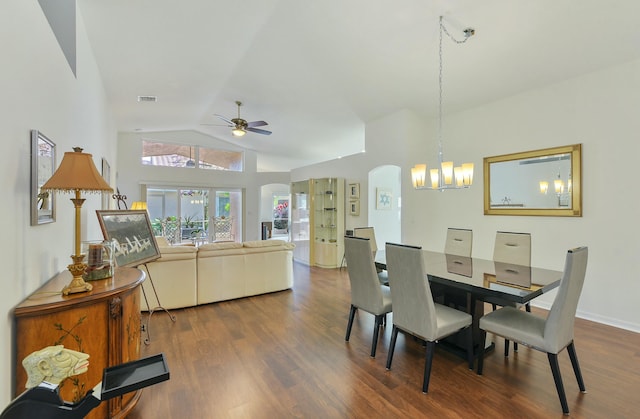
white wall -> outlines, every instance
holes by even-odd
[[[399,164],[402,168],[402,241],[432,250],[443,249],[447,227],[471,228],[474,232],[473,256],[491,259],[496,230],[532,232],[532,262],[535,266],[563,270],[566,249],[582,245],[589,246],[590,255],[586,281],[578,309],[578,316],[640,332],[640,308],[636,300],[640,292],[640,283],[637,279],[639,244],[637,237],[640,230],[637,216],[640,198],[635,191],[636,161],[640,152],[640,143],[637,138],[640,127],[637,111],[640,107],[640,61],[636,61],[616,66],[445,117],[444,122],[444,155],[458,162],[475,162],[474,186],[470,189],[441,192],[413,190],[410,184],[410,167],[421,160],[432,166],[436,161],[435,120],[422,120],[408,110],[368,123],[366,130],[366,161],[357,156],[294,170],[291,178],[335,176],[363,179],[370,168],[383,164]],[[549,217],[483,216],[482,157],[570,144],[583,143],[583,218]],[[555,292],[535,300],[537,305],[548,308]]]
[[[262,185],[275,183],[288,184],[291,176],[288,172],[257,172],[255,152],[245,151],[244,172],[219,171],[213,170],[145,166],[141,162],[142,139],[148,140],[172,143],[197,145],[228,150],[237,151],[241,149],[230,144],[207,135],[196,131],[173,131],[171,132],[120,133],[118,137],[118,155],[119,163],[117,177],[117,184],[121,193],[127,195],[127,204],[140,199],[141,184],[172,186],[217,187],[237,188],[244,189],[245,195],[244,240],[257,240],[261,238],[260,210],[261,200],[260,189]]]
[[[37,1],[8,0],[3,2],[0,18],[0,31],[2,62],[0,69],[0,111],[2,118],[0,129],[3,147],[0,157],[0,185],[4,195],[0,203],[0,230],[2,234],[0,263],[3,268],[3,274],[0,279],[0,306],[3,316],[0,326],[0,378],[0,411],[13,397],[12,387],[16,377],[13,373],[14,358],[12,328],[12,309],[24,298],[70,263],[73,250],[74,209],[68,195],[59,195],[56,202],[57,218],[55,223],[30,227],[30,129],[39,129],[57,145],[57,165],[61,161],[64,151],[72,151],[72,146],[80,146],[92,154],[99,171],[102,156],[108,159],[112,167],[116,167],[116,129],[108,107],[100,76],[95,64],[85,33],[82,18],[78,12],[77,45],[77,79],[73,74]],[[94,213],[101,205],[100,195],[88,195],[82,210],[83,222],[83,240],[103,237]]]

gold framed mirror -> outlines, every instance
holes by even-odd
[[[483,158],[484,188],[484,215],[567,216],[582,217],[581,198],[581,144],[563,146]]]

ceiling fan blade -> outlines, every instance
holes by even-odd
[[[264,121],[253,121],[247,123],[247,127],[251,128],[256,127],[268,125],[268,123]]]
[[[199,125],[208,126],[216,126],[229,127],[233,127],[236,125],[226,124],[213,124],[203,123]]]
[[[272,133],[273,132],[261,129],[248,127],[247,129],[246,127],[246,131],[250,131],[256,133],[266,135],[271,135]]]
[[[228,123],[229,124],[235,125],[231,120],[223,116],[218,114],[215,114],[213,115],[224,121]]]

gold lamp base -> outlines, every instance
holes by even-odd
[[[85,255],[78,255],[76,256],[72,256],[74,263],[67,266],[71,273],[73,277],[72,281],[66,286],[62,290],[62,294],[65,295],[76,293],[91,291],[94,285],[88,283],[84,281],[83,276],[86,270],[87,266],[83,261]]]

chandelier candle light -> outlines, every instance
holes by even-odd
[[[59,191],[65,193],[75,193],[75,197],[71,199],[75,208],[75,254],[71,256],[73,263],[67,266],[73,277],[71,282],[63,288],[62,294],[78,293],[92,290],[93,286],[82,279],[88,265],[84,261],[85,255],[81,253],[81,208],[85,200],[81,198],[81,191],[96,192],[112,192],[113,190],[110,186],[102,177],[95,166],[91,154],[83,153],[81,147],[74,147],[72,152],[65,152],[62,162],[51,178],[40,189],[44,191]]]
[[[475,34],[475,30],[471,28],[464,29],[464,39],[460,41],[457,40],[450,35],[443,23],[443,17],[440,15],[439,22],[439,115],[438,138],[438,158],[439,168],[433,168],[429,171],[431,186],[426,186],[426,178],[427,164],[416,164],[411,170],[412,182],[415,189],[429,189],[433,190],[460,189],[467,188],[472,186],[474,163],[464,163],[460,166],[454,167],[453,161],[443,161],[442,130],[443,62],[442,46],[443,32],[457,44],[465,43],[471,36]]]

